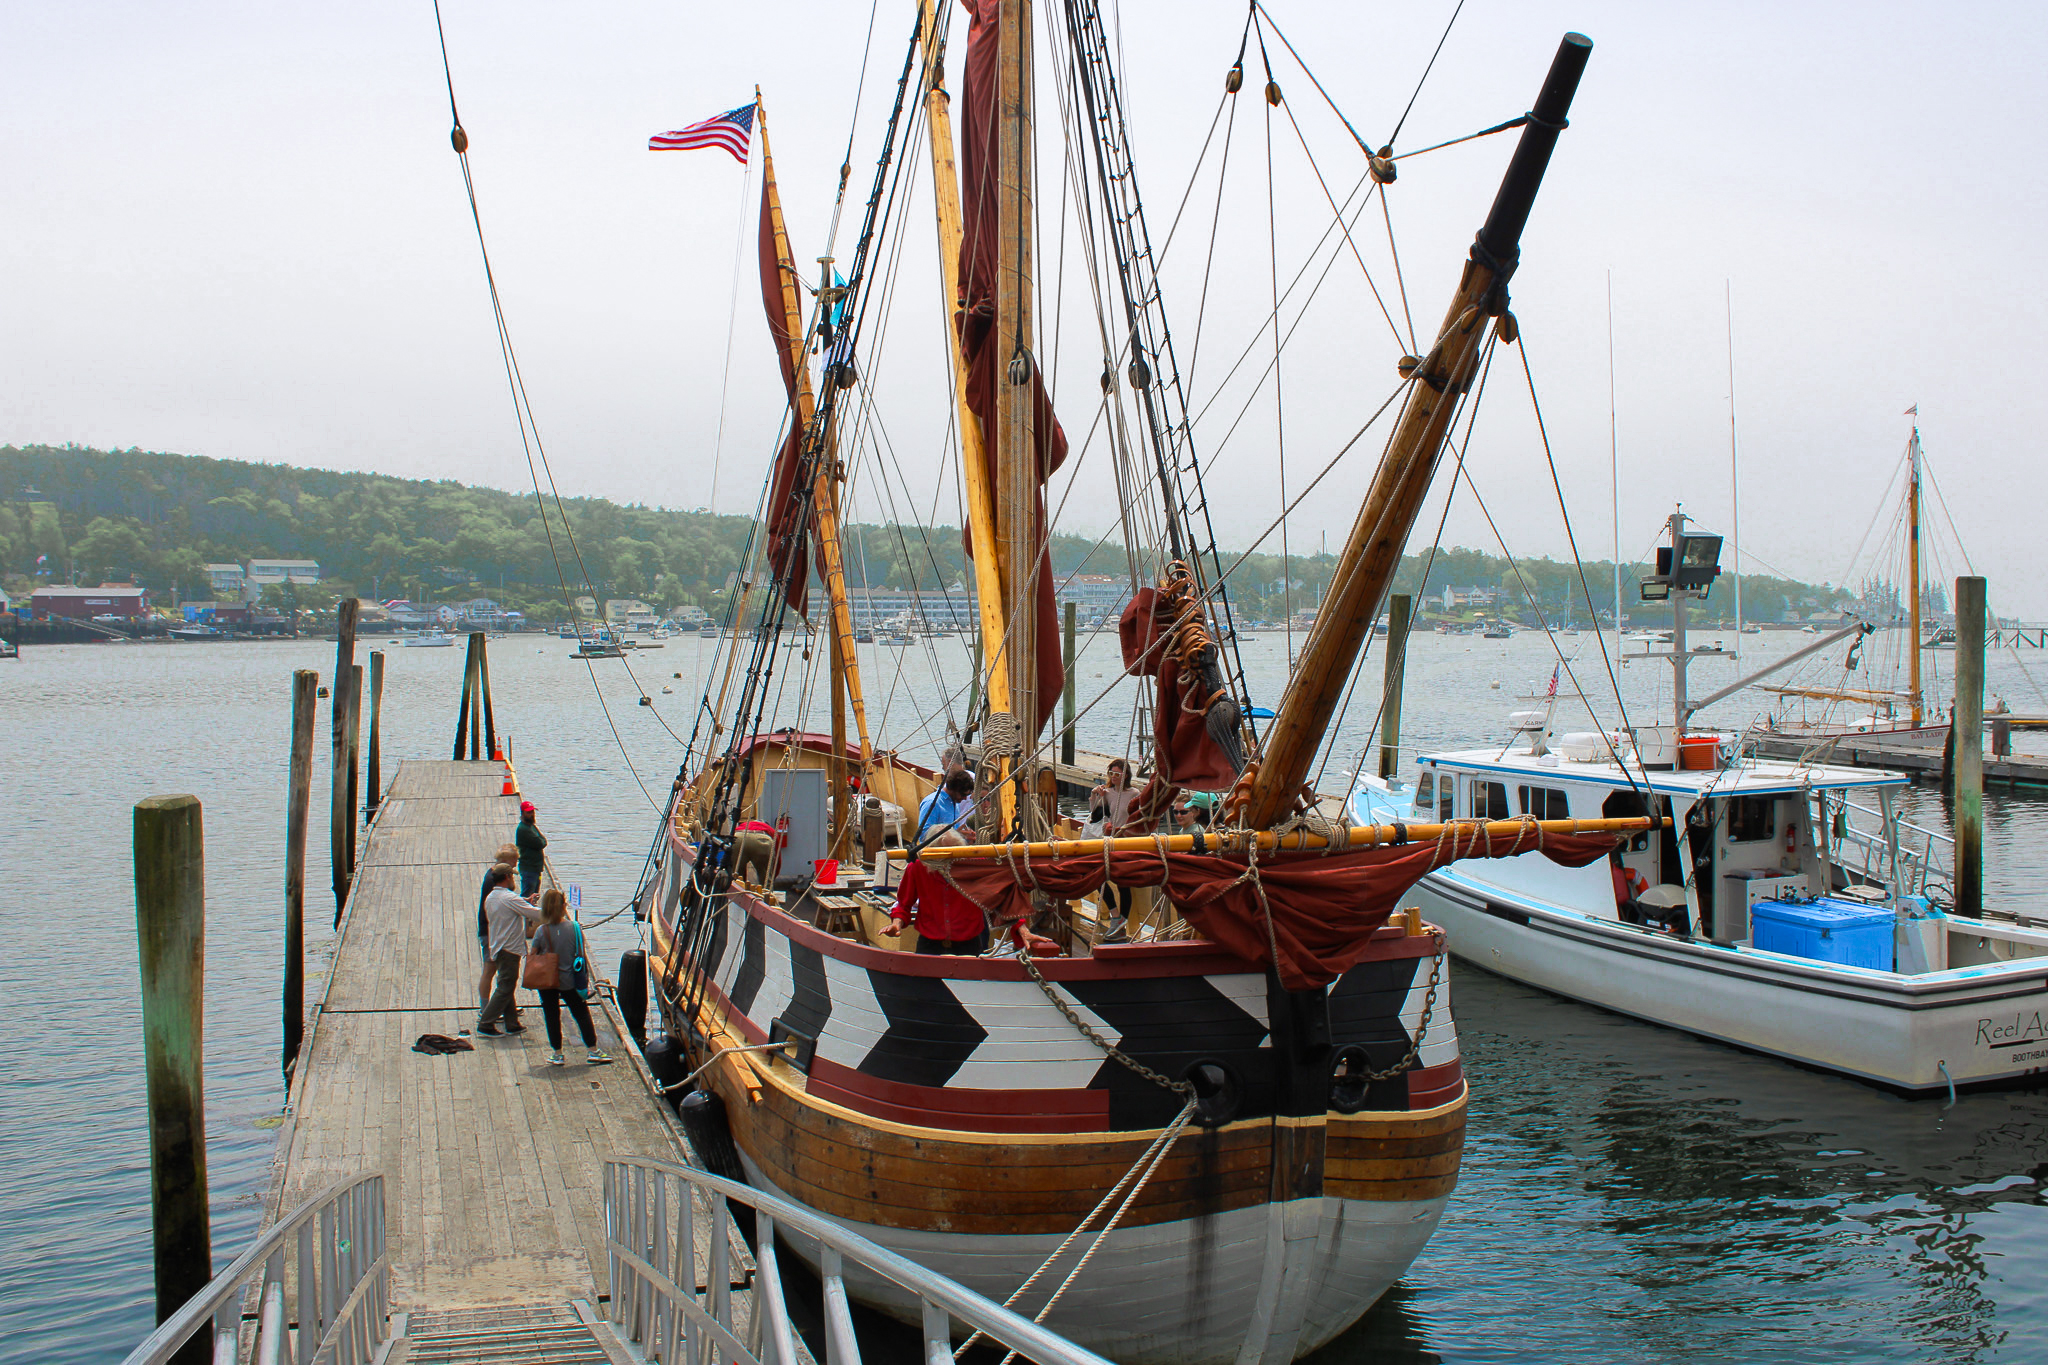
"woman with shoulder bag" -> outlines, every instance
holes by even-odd
[[[528,956],[527,985],[539,992],[551,1050],[550,1063],[557,1066],[566,1064],[562,1049],[561,1007],[565,1004],[580,1030],[590,1065],[609,1064],[614,1059],[596,1045],[596,1033],[587,1003],[590,975],[582,927],[567,916],[567,898],[559,888],[544,891],[541,901],[542,924],[535,931]]]

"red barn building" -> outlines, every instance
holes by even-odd
[[[96,588],[56,585],[37,589],[31,594],[30,605],[36,616],[84,619],[105,615],[138,618],[148,615],[145,591],[131,585],[106,585]]]

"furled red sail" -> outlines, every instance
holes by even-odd
[[[1157,776],[1160,787],[1215,792],[1230,788],[1239,774],[1209,728],[1204,707],[1210,700],[1205,688],[1190,688],[1173,640],[1177,630],[1195,621],[1192,616],[1183,621],[1181,602],[1151,587],[1140,589],[1126,605],[1118,624],[1125,670],[1132,675],[1156,677],[1153,733]],[[1133,808],[1149,810],[1156,802],[1141,801]]]
[[[809,576],[806,558],[810,528],[801,456],[803,437],[812,406],[807,379],[798,369],[798,341],[790,328],[791,304],[789,293],[799,287],[790,255],[764,122],[761,131],[763,178],[759,234],[759,265],[764,306],[790,404],[790,428],[774,464],[773,479],[764,513],[767,535],[767,555],[772,569],[784,579],[786,601],[800,616],[806,612]]]
[[[1278,852],[1260,855],[1254,879],[1245,856],[1146,851],[1044,860],[951,859],[944,865],[961,889],[1004,922],[1028,914],[1033,890],[1061,899],[1091,894],[1105,882],[1126,886],[1161,886],[1177,913],[1204,937],[1250,963],[1276,961],[1281,982],[1289,990],[1311,989],[1334,981],[1359,960],[1402,896],[1426,873],[1463,857],[1509,857],[1534,850],[1565,867],[1584,867],[1618,846],[1619,836],[1608,834],[1553,835],[1531,828],[1513,838],[1475,839],[1474,832],[1443,840],[1325,852]]]
[[[967,403],[982,427],[990,487],[998,487],[995,446],[998,383],[1009,384],[1008,370],[1017,350],[997,313],[997,272],[1001,268],[997,206],[999,182],[998,55],[1001,0],[961,0],[971,17],[964,68],[964,115],[961,159],[962,239],[959,268],[962,310],[957,319],[967,370]],[[1017,718],[1033,738],[1042,730],[1064,688],[1064,671],[1050,566],[1041,553],[1029,595],[1036,605],[1035,647],[1037,659],[1036,716]],[[1033,541],[1043,547],[1047,537],[1043,483],[1065,460],[1068,446],[1034,360],[1029,379],[1039,491],[1031,508]]]

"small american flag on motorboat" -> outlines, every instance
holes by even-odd
[[[747,161],[756,108],[750,103],[681,129],[651,136],[648,150],[687,150],[708,147],[722,147],[743,164]]]

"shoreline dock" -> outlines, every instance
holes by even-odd
[[[411,1360],[436,1333],[477,1341],[494,1332],[556,1334],[564,1361],[629,1360],[603,1320],[608,1291],[604,1165],[612,1157],[694,1164],[676,1118],[654,1093],[652,1079],[607,989],[590,993],[599,1044],[619,1058],[615,1066],[587,1066],[572,1046],[567,1066],[550,1066],[543,1020],[530,992],[524,992],[523,1034],[471,1038],[475,1051],[432,1056],[411,1050],[423,1033],[454,1037],[471,1027],[477,1012],[475,919],[481,874],[518,820],[518,795],[502,795],[508,768],[499,761],[402,762],[367,833],[324,992],[309,1013],[266,1199],[266,1228],[334,1181],[374,1170],[385,1174],[391,1312],[408,1315]],[[752,1280],[745,1248],[729,1247],[740,1286]],[[565,1042],[576,1042],[574,1022],[564,1017]]]

